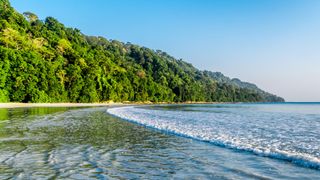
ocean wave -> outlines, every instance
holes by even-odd
[[[293,141],[293,139],[289,139],[291,134],[280,133],[284,128],[289,128],[288,124],[278,125],[279,129],[275,128],[270,128],[270,130],[261,125],[266,121],[257,121],[254,130],[253,125],[247,126],[246,127],[247,119],[258,118],[256,113],[250,114],[245,117],[238,113],[233,112],[233,111],[221,113],[217,116],[210,114],[191,112],[184,112],[180,111],[172,112],[156,109],[148,109],[132,107],[118,107],[116,108],[111,108],[107,110],[108,113],[128,121],[169,133],[198,140],[207,142],[218,146],[252,153],[261,156],[287,161],[307,168],[320,169],[320,159],[317,155],[314,149],[318,146],[300,150],[296,147],[300,142],[285,142],[285,139],[289,141]],[[274,115],[271,118],[277,119]],[[256,130],[260,128],[263,130],[258,131]],[[301,146],[306,144],[301,142]],[[284,118],[283,121],[287,122]],[[239,122],[235,120],[237,118]]]

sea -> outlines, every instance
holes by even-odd
[[[238,103],[236,104],[201,104],[157,105],[85,108],[30,108],[0,109],[0,179],[320,179],[320,103]]]

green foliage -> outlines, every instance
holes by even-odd
[[[9,102],[9,99],[8,92],[5,90],[0,89],[0,102],[5,103],[5,102]]]
[[[284,99],[282,98],[266,92],[260,89],[254,84],[246,82],[242,82],[241,80],[234,78],[235,79],[230,79],[230,78],[225,76],[221,73],[220,72],[216,72],[204,71],[205,74],[210,77],[216,80],[218,83],[223,84],[227,84],[231,86],[235,87],[239,89],[246,89],[252,93],[255,94],[259,94],[261,100],[265,101],[272,102],[284,101]],[[243,99],[242,97],[241,99]]]
[[[188,63],[178,60],[159,50],[155,51],[129,43],[125,44],[115,40],[110,41],[102,37],[85,36],[79,30],[66,27],[50,16],[41,22],[36,15],[30,12],[24,13],[27,20],[13,9],[7,0],[1,0],[0,5],[0,102],[93,102],[116,101],[150,101],[155,102],[218,101],[238,102],[273,101],[281,101],[282,99],[257,89],[251,84],[245,84],[236,80],[223,81],[212,72],[198,70]]]
[[[34,22],[34,21],[38,20],[38,16],[33,13],[29,12],[24,12],[23,14],[30,22]]]

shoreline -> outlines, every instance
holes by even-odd
[[[22,108],[41,107],[109,107],[114,106],[125,105],[127,104],[119,103],[0,103],[0,109],[3,108]]]
[[[184,104],[226,104],[229,102],[159,102],[155,103],[151,102],[121,102],[117,103],[113,102],[99,103],[17,103],[11,102],[13,103],[0,103],[0,109],[3,108],[22,108],[41,107],[108,107],[121,106],[140,105],[172,105],[177,104],[175,105]]]

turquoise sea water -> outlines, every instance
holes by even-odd
[[[0,109],[0,179],[48,179],[52,178],[65,179],[320,179],[319,163],[320,129],[320,104],[316,103],[293,104],[235,104],[213,105],[180,105],[104,108],[42,108]]]

